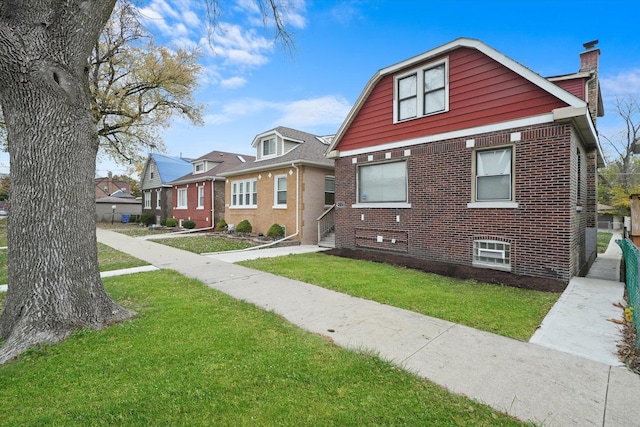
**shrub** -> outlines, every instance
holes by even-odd
[[[215,226],[214,231],[225,231],[227,228],[227,224],[225,220],[223,219],[222,218]]]
[[[249,221],[245,219],[236,225],[235,230],[236,232],[241,233],[251,233],[252,229],[252,226]]]
[[[274,223],[268,230],[266,234],[268,237],[275,238],[284,237],[284,231],[283,227],[278,224]]]
[[[178,225],[178,221],[174,218],[167,218],[165,221],[165,225],[168,227],[175,227]]]
[[[153,224],[155,220],[155,216],[149,213],[145,213],[140,216],[140,222],[146,226],[148,227],[152,225]]]
[[[182,226],[187,229],[191,229],[195,228],[195,222],[191,220],[185,220],[187,221],[183,221]]]
[[[166,223],[167,219],[163,219],[160,221],[160,225],[164,227],[165,225],[166,227]]]

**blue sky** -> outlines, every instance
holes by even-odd
[[[598,38],[601,51],[600,73],[606,116],[598,122],[599,132],[614,138],[618,125],[612,104],[617,96],[631,94],[640,98],[640,30],[637,25],[640,9],[639,1],[595,0],[428,1],[374,0],[329,1],[325,0],[284,0],[287,5],[285,20],[295,42],[295,50],[288,52],[273,43],[273,29],[264,27],[253,0],[221,0],[222,12],[212,48],[206,41],[206,12],[203,8],[203,0],[139,0],[146,27],[156,36],[157,42],[173,48],[201,46],[204,70],[196,99],[206,106],[204,127],[196,127],[178,119],[163,135],[168,154],[197,157],[213,150],[253,154],[251,143],[255,135],[280,125],[322,135],[335,133],[367,82],[377,70],[432,49],[460,37],[476,38],[545,77],[577,72],[584,43]],[[105,176],[108,170],[125,174],[126,167],[103,161],[98,164],[98,176]]]

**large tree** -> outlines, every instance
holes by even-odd
[[[90,65],[88,60],[113,9],[116,0],[0,0],[0,98],[7,135],[7,145],[11,160],[11,213],[8,220],[8,275],[9,287],[0,323],[0,339],[5,340],[0,350],[0,364],[15,357],[34,344],[60,341],[78,328],[97,328],[130,318],[135,314],[121,307],[108,296],[101,282],[97,258],[94,207],[94,178],[99,139],[89,82]],[[272,17],[279,36],[289,39],[283,28],[282,17],[277,0],[264,0],[264,13]],[[207,0],[212,22],[217,16],[217,1]]]
[[[91,97],[88,81],[89,66],[87,60],[116,0],[0,0],[0,99],[6,124],[8,149],[11,160],[11,214],[8,220],[8,289],[4,311],[0,319],[0,338],[5,340],[0,352],[0,363],[7,361],[38,342],[58,342],[79,327],[99,328],[131,317],[134,313],[121,307],[108,296],[100,279],[95,231],[93,178],[99,141],[96,124],[91,111]]]

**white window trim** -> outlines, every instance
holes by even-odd
[[[472,185],[471,194],[472,201],[467,204],[467,208],[509,209],[519,208],[519,203],[515,201],[515,174],[516,149],[515,145],[499,145],[501,146],[489,147],[485,147],[473,150],[472,155]],[[476,199],[477,185],[477,152],[505,149],[506,147],[511,149],[511,191],[510,200],[500,200],[478,201]]]
[[[280,174],[278,175],[274,175],[273,181],[274,195],[273,204],[272,208],[275,209],[286,209],[287,207],[287,203],[279,204],[278,201],[278,181],[280,178],[284,178],[285,180],[286,185],[288,186],[287,174]],[[288,197],[288,188],[285,188],[285,192]]]
[[[325,187],[324,191],[325,197],[325,206],[330,206],[335,205],[335,176],[333,175],[325,175],[324,182]],[[332,204],[327,204],[326,201],[326,197],[327,193],[332,193],[334,196],[334,203]],[[326,186],[327,180],[332,180],[334,184],[334,189],[332,192],[327,190]]]
[[[144,194],[144,209],[151,209],[151,191],[145,191]]]
[[[261,140],[260,145],[260,158],[262,159],[266,159],[276,157],[278,152],[277,141],[278,143],[276,136],[271,136],[273,137],[268,137]],[[274,148],[274,153],[265,155],[264,152],[264,143],[271,140],[273,140]]]
[[[352,204],[352,208],[411,208],[411,203],[409,203],[409,181],[408,183],[409,176],[408,163],[405,158],[402,160],[396,160],[384,162],[379,162],[367,164],[367,163],[359,165],[356,169],[356,202]],[[359,174],[360,176],[359,168],[362,167],[373,166],[391,163],[398,163],[402,161],[405,165],[406,174],[405,179],[406,188],[405,201],[397,202],[362,202],[359,200],[360,196],[360,181]]]
[[[393,101],[393,124],[401,123],[421,118],[444,113],[449,111],[449,58],[447,57],[410,70],[401,74],[394,76]],[[442,64],[445,64],[444,80],[445,78],[444,87],[445,98],[444,101],[444,109],[442,110],[425,114],[424,111],[424,71],[435,67]],[[398,81],[413,74],[416,74],[417,78],[416,109],[416,116],[404,119],[399,119],[399,104]]]
[[[193,174],[200,174],[206,172],[205,163],[204,161],[200,161],[202,162],[198,162],[194,163],[194,170]],[[202,166],[202,170],[197,170],[198,166]]]
[[[188,197],[187,188],[179,188],[177,189],[176,200],[176,209],[179,209],[184,210],[188,208]],[[180,196],[181,192],[184,192],[185,196],[185,203],[184,205],[180,205]]]
[[[236,193],[236,196],[242,196],[244,201],[245,194],[247,194],[246,189],[246,184],[250,183],[252,189],[253,183],[256,183],[256,198],[257,196],[257,178],[248,179],[233,181],[230,184],[230,190],[229,209],[257,209],[257,203],[249,204],[233,204],[233,200],[234,192],[233,194],[234,185],[235,183],[238,187],[241,182],[243,185],[243,193]],[[253,194],[252,190],[249,194]],[[236,200],[239,200],[238,197],[236,197]],[[250,199],[254,199],[251,196]]]
[[[161,208],[161,190],[156,190],[156,210],[160,210]]]
[[[511,271],[512,264],[511,261],[512,256],[511,247],[511,243],[503,241],[493,240],[478,239],[473,241],[472,265],[475,267],[499,270],[504,271]],[[476,261],[475,256],[476,243],[480,242],[489,243],[493,243],[508,246],[510,253],[508,261],[508,264],[496,264],[485,262],[480,261]],[[477,250],[497,255],[500,255],[496,257],[491,256],[491,258],[506,260],[505,249],[501,250],[497,249],[486,249],[480,248]]]
[[[197,204],[196,209],[200,209],[200,210],[204,209],[204,203],[205,195],[204,190],[205,192],[205,186],[203,185],[201,186],[197,186]],[[202,193],[202,205],[201,202],[201,194],[199,193]]]

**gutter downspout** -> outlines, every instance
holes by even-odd
[[[215,212],[214,202],[215,198],[214,199],[215,193],[215,189],[214,191],[215,183],[215,177],[212,177],[211,181],[211,228],[214,228],[215,226],[214,214]]]

